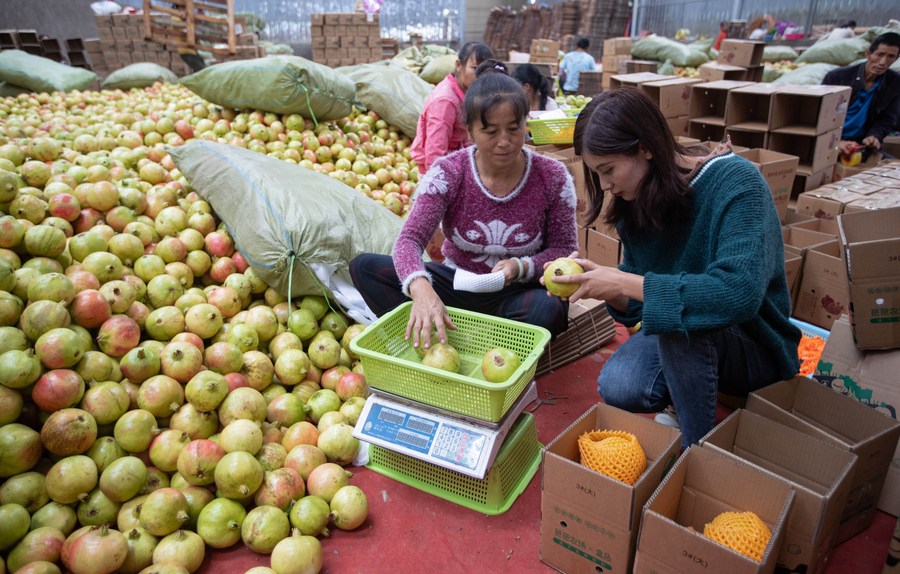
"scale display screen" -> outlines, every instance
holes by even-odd
[[[376,402],[365,421],[363,432],[370,437],[400,446],[418,453],[447,461],[466,468],[475,469],[479,461],[486,439],[485,435],[467,428],[433,420]]]

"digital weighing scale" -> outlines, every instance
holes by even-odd
[[[352,435],[360,440],[478,479],[484,479],[511,427],[527,405],[538,399],[536,381],[532,380],[517,400],[498,422],[494,423],[473,418],[380,391],[374,390],[367,400]]]

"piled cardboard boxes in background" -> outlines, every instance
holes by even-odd
[[[764,68],[762,64],[762,58],[765,42],[760,42],[745,40],[727,39],[722,42],[717,61],[703,64],[699,67],[700,78],[706,82],[721,80],[729,80],[758,82],[762,80]]]
[[[86,40],[85,44],[90,55],[93,71],[103,78],[114,71],[134,63],[147,62],[156,63],[173,71],[177,76],[188,75],[191,71],[181,58],[176,48],[155,42],[145,40],[143,16],[138,14],[118,14],[112,15],[96,16],[98,34],[99,50],[91,40]]]
[[[611,79],[614,75],[628,72],[626,71],[625,62],[631,59],[631,51],[632,39],[629,37],[618,37],[604,40],[602,54],[602,85],[603,89],[608,89],[611,84]]]
[[[312,58],[315,62],[334,67],[379,61],[384,57],[379,19],[377,14],[369,15],[362,13],[313,13],[311,17],[311,30]]]

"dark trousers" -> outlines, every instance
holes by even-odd
[[[454,269],[440,263],[428,262],[425,267],[432,276],[434,289],[445,305],[544,327],[555,337],[567,329],[568,303],[556,297],[548,296],[546,290],[537,282],[512,284],[499,291],[491,293],[477,293],[458,291],[453,288]],[[401,284],[390,256],[373,254],[362,254],[351,260],[349,268],[354,285],[361,293],[366,303],[376,315],[381,316],[410,299],[401,292]]]

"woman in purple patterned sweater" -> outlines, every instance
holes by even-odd
[[[523,148],[529,103],[523,89],[500,62],[487,60],[479,66],[478,76],[465,95],[464,120],[474,145],[450,154],[436,161],[419,182],[417,198],[393,249],[393,256],[362,254],[350,262],[352,280],[373,312],[380,316],[412,298],[413,305],[405,337],[417,345],[429,346],[433,328],[441,341],[446,341],[445,328],[455,329],[444,305],[521,321],[547,328],[555,336],[567,328],[567,302],[548,296],[538,281],[545,263],[577,251],[574,183],[563,164]],[[446,238],[442,246],[445,263],[423,262],[423,250],[439,224]]]

